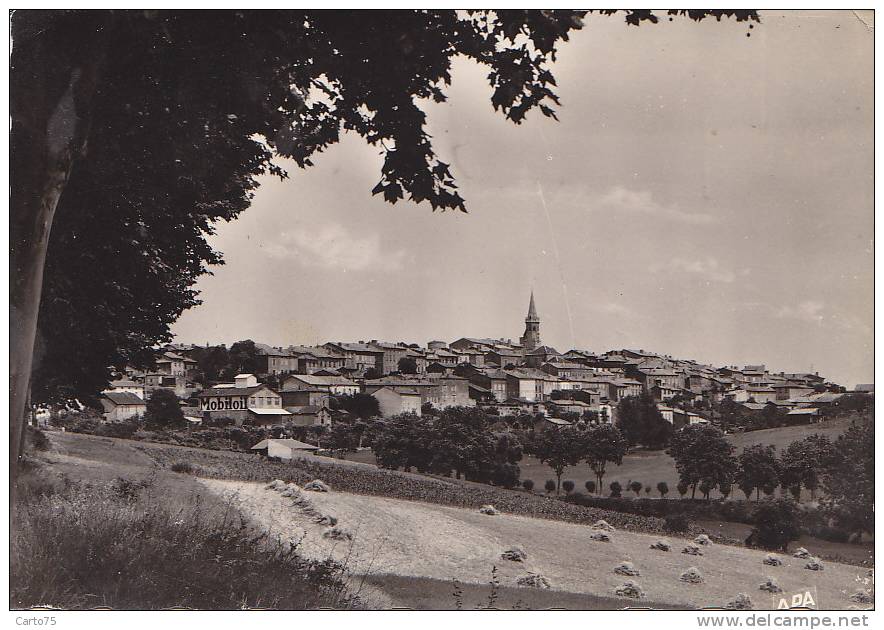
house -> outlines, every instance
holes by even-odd
[[[459,367],[455,373],[468,379],[471,384],[477,387],[490,392],[495,401],[502,402],[507,399],[507,375],[503,370],[492,368],[478,369],[472,366],[466,367]]]
[[[779,399],[777,392],[773,387],[750,385],[745,388],[745,389],[748,394],[749,399],[757,403],[765,403]]]
[[[100,400],[102,404],[104,411],[103,415],[106,422],[118,422],[142,415],[146,412],[146,404],[144,400],[133,393],[129,392],[117,392],[111,391],[102,394]]]
[[[810,423],[816,421],[820,415],[820,409],[813,407],[804,407],[791,410],[786,413],[787,421],[797,423],[806,422]]]
[[[542,345],[532,350],[525,354],[525,361],[528,366],[538,368],[555,358],[562,356],[556,349],[549,346]]]
[[[294,407],[327,405],[331,395],[328,390],[319,388],[307,388],[294,390],[280,389],[280,393],[282,400],[282,406],[285,408]]]
[[[537,433],[548,429],[555,428],[568,427],[573,426],[571,422],[558,418],[545,416],[535,418],[534,423],[534,429]]]
[[[684,383],[684,378],[680,373],[670,368],[660,367],[656,367],[635,366],[633,367],[627,367],[627,373],[632,378],[642,383],[643,388],[647,393],[656,385],[675,390],[681,389]]]
[[[657,407],[664,419],[671,424],[675,424],[675,414],[676,410],[674,408],[661,404],[657,404]]]
[[[308,390],[322,390],[334,395],[352,395],[360,392],[360,388],[359,384],[342,376],[323,376],[304,374],[293,374],[287,376],[283,381],[281,390],[285,391]]]
[[[504,349],[498,348],[490,351],[485,354],[485,364],[492,363],[499,367],[504,368],[510,365],[517,365],[521,364],[523,358],[520,352],[510,349]]]
[[[180,398],[187,398],[190,394],[190,390],[187,385],[186,378],[183,374],[171,374],[159,372],[152,372],[144,375],[144,394],[145,398],[149,398],[153,392],[159,389],[167,389],[171,391]]]
[[[313,374],[322,370],[330,370],[337,371],[345,367],[346,361],[345,357],[330,351],[326,348],[320,347],[289,346],[288,351],[294,355],[297,361],[297,372],[304,374]]]
[[[116,392],[126,392],[134,394],[143,400],[145,399],[145,389],[143,384],[140,384],[133,380],[125,378],[112,381],[109,383],[109,387],[101,393]]]
[[[857,384],[853,391],[854,393],[869,394],[874,394],[874,384]]]
[[[595,410],[592,404],[579,400],[559,399],[547,401],[545,404],[551,415],[556,416],[562,413],[573,413],[581,415],[588,411]]]
[[[459,406],[475,406],[475,400],[469,396],[469,381],[465,378],[452,374],[438,374],[430,373],[422,377],[394,376],[389,376],[365,382],[365,392],[374,395],[377,390],[383,388],[389,388],[398,391],[416,392],[420,397],[420,404],[431,404],[438,409]]]
[[[390,374],[399,371],[399,361],[407,356],[410,349],[402,344],[396,343],[380,342],[376,340],[371,340],[370,345],[382,351],[382,353],[379,370],[382,374]]]
[[[776,391],[776,400],[788,400],[812,394],[815,390],[806,384],[789,381],[779,383],[775,384],[771,387]]]
[[[155,360],[156,372],[161,374],[186,376],[188,371],[196,368],[198,364],[195,360],[180,355],[172,352],[164,352]]]
[[[278,347],[273,347],[265,344],[257,343],[255,345],[256,352],[257,374],[264,375],[272,374],[277,375],[295,372],[298,368],[298,360],[296,356],[290,352]]]
[[[292,439],[268,439],[260,441],[249,450],[270,457],[276,457],[289,460],[294,458],[297,453],[304,453],[319,450],[318,447],[314,446]]]
[[[265,385],[259,383],[253,374],[241,374],[236,376],[234,383],[216,385],[199,393],[200,409],[205,420],[215,420],[226,418],[231,419],[239,426],[246,424],[264,425],[284,422],[290,414],[282,406],[282,400],[279,394]]]
[[[285,408],[290,415],[286,423],[295,426],[323,426],[330,427],[332,424],[332,410],[325,404],[319,405],[289,406]]]
[[[371,393],[378,401],[381,414],[384,418],[405,413],[413,413],[419,416],[421,415],[421,396],[416,390],[410,389],[388,387],[384,386]]]
[[[655,400],[662,401],[666,401],[671,399],[677,395],[681,390],[678,388],[670,387],[662,385],[655,385],[650,388],[650,394]]]
[[[384,351],[379,348],[361,341],[357,343],[333,342],[328,342],[322,346],[332,353],[343,356],[345,360],[344,367],[352,369],[363,370],[373,368],[383,373],[384,357]]]
[[[593,371],[585,365],[565,360],[552,360],[543,364],[540,369],[550,374],[562,379],[582,379],[587,378],[593,375]]]

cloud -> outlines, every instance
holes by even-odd
[[[707,213],[689,212],[682,210],[676,205],[663,205],[655,200],[649,191],[633,191],[620,186],[616,186],[598,200],[597,204],[614,211],[659,217],[671,221],[694,225],[706,225],[716,223],[718,218]]]
[[[796,319],[807,322],[816,323],[822,323],[824,316],[822,313],[825,305],[819,301],[808,300],[800,303],[794,306],[782,306],[775,311],[775,316],[779,318],[788,319]]]
[[[710,257],[703,259],[691,260],[677,257],[664,264],[654,264],[649,268],[653,273],[669,272],[693,274],[701,277],[709,281],[723,283],[732,283],[736,278],[736,274],[726,269],[722,269],[717,259]]]
[[[294,260],[304,265],[345,271],[390,270],[402,269],[405,254],[404,250],[383,251],[378,234],[355,236],[337,222],[317,227],[307,226],[302,230],[282,233],[275,239],[262,247],[269,256],[279,260]]]

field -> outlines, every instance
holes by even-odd
[[[656,489],[658,481],[666,481],[670,489],[670,496],[677,496],[678,475],[672,458],[662,451],[639,451],[626,455],[621,466],[609,465],[604,481],[606,497],[608,484],[617,480],[624,489],[624,495],[633,495],[625,489],[630,481],[637,480],[652,488],[651,496],[659,496]],[[850,421],[842,418],[822,423],[762,430],[729,435],[729,439],[736,448],[737,455],[744,447],[756,444],[774,444],[779,452],[793,442],[814,433],[822,434],[834,439],[846,429]],[[522,479],[532,479],[535,484],[535,491],[541,491],[547,479],[556,479],[550,468],[531,456],[525,456],[519,463]],[[574,480],[577,490],[584,491],[584,482],[596,479],[587,464],[583,463],[566,469],[562,479]],[[347,460],[375,463],[374,456],[369,450],[347,455]],[[712,496],[717,497],[718,493],[714,492]]]
[[[683,608],[723,606],[740,593],[748,594],[757,609],[772,608],[771,594],[759,590],[759,585],[771,575],[787,593],[815,587],[821,607],[833,608],[853,607],[849,597],[867,576],[865,568],[826,562],[824,572],[807,571],[802,560],[782,555],[783,566],[773,567],[762,564],[766,552],[724,545],[707,546],[702,557],[679,553],[688,540],[669,537],[673,550],[665,553],[648,548],[660,536],[619,530],[611,534],[611,542],[598,542],[589,538],[593,530],[587,526],[509,514],[485,515],[476,510],[340,492],[304,493],[317,513],[336,517],[338,527],[351,535],[353,540],[336,540],[323,536],[328,527],[316,523],[289,499],[259,483],[202,479],[209,489],[228,499],[275,535],[300,541],[298,549],[309,558],[332,558],[345,564],[354,577],[367,573],[374,576],[371,583],[384,590],[385,574],[483,586],[491,579],[493,566],[501,587],[516,588],[516,579],[531,572],[547,577],[552,591],[610,598],[626,578],[613,572],[616,564],[630,560],[642,574],[635,579],[646,592],[641,601],[621,598],[598,602],[615,608],[633,605],[655,606],[657,601]],[[499,554],[515,544],[528,553],[525,562],[502,560]],[[702,585],[680,581],[679,575],[693,565],[705,576]],[[403,605],[401,591],[387,593],[391,605]],[[534,589],[525,589],[535,604],[545,598]],[[454,599],[445,607],[454,607]]]
[[[51,450],[39,456],[46,464],[72,478],[101,483],[120,477],[159,479],[156,491],[176,505],[189,501],[212,505],[230,505],[270,541],[294,544],[298,554],[307,559],[335,559],[345,566],[347,592],[371,609],[400,607],[438,609],[461,607],[610,609],[628,606],[679,607],[721,606],[742,591],[751,597],[755,607],[770,607],[770,596],[757,586],[772,571],[785,589],[815,585],[825,606],[850,606],[849,595],[858,590],[865,568],[826,561],[824,573],[807,571],[799,560],[786,556],[783,568],[761,565],[763,552],[715,543],[702,558],[678,553],[687,541],[669,536],[674,551],[667,553],[649,550],[649,544],[660,536],[660,520],[567,504],[555,499],[468,482],[378,469],[372,465],[312,456],[290,462],[270,462],[253,455],[50,432]],[[306,493],[318,513],[339,519],[338,526],[352,536],[352,541],[324,538],[322,526],[278,493],[265,488],[268,480],[280,478],[302,484],[318,477],[332,485],[330,493]],[[615,597],[614,589],[626,579],[613,573],[613,566],[623,560],[633,561],[642,573],[636,579],[647,593],[641,601]],[[590,524],[603,517],[618,528],[609,544],[589,540]],[[550,581],[551,590],[518,587],[515,580],[529,571],[541,573]],[[500,559],[501,550],[517,544],[529,554],[525,564]],[[706,583],[698,585],[678,581],[678,573],[694,565],[705,575]],[[503,512],[496,516],[481,515],[476,508],[490,502]],[[733,531],[716,532],[717,523],[699,523],[706,532],[733,538]],[[172,464],[191,463],[194,474],[171,473]],[[826,550],[809,540],[805,546],[820,555]]]

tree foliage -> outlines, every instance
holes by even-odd
[[[853,422],[843,434],[835,441],[831,458],[828,462],[822,477],[822,485],[825,495],[821,502],[825,510],[835,521],[837,525],[856,534],[863,532],[874,533],[874,455],[874,418],[868,418]]]
[[[667,452],[675,461],[680,483],[678,488],[680,493],[683,486],[690,487],[693,499],[698,485],[704,481],[708,482],[713,488],[723,483],[732,483],[737,470],[737,462],[733,455],[734,448],[719,429],[711,425],[690,425],[682,428],[674,434]]]
[[[753,529],[747,542],[768,549],[785,551],[790,541],[798,539],[801,533],[800,524],[800,514],[796,504],[790,500],[782,498],[780,499],[768,499],[756,506],[752,516]]]
[[[648,393],[644,393],[639,396],[627,397],[619,401],[617,409],[617,425],[630,447],[637,445],[643,445],[650,449],[660,449],[665,448],[669,441],[673,432],[672,424],[666,421],[657,407],[656,401]]]
[[[166,389],[156,389],[146,401],[146,409],[144,419],[146,424],[150,426],[166,428],[180,428],[184,426],[185,422],[184,416],[177,397],[173,391]]]
[[[398,371],[403,374],[417,374],[417,364],[416,360],[412,357],[405,356],[399,359],[397,366]]]
[[[738,458],[739,466],[736,479],[739,487],[745,491],[748,489],[756,491],[756,501],[760,499],[760,493],[766,488],[771,488],[771,492],[764,491],[768,495],[779,485],[782,472],[782,466],[776,454],[776,447],[772,445],[759,445],[746,446]]]
[[[556,476],[556,493],[558,494],[565,468],[576,465],[585,455],[585,442],[584,437],[577,429],[567,426],[546,429],[536,436],[532,444],[532,454],[540,461],[548,465]]]
[[[330,399],[333,409],[346,411],[356,418],[366,419],[380,417],[379,403],[375,397],[369,394],[363,393],[358,393],[347,395],[339,395]]]
[[[821,474],[830,463],[833,453],[832,441],[826,436],[818,434],[813,434],[790,444],[783,453],[781,459],[782,470],[781,485],[788,489],[799,488],[798,497],[802,486],[811,491],[811,499],[815,499],[815,492],[819,486]]]
[[[584,445],[584,458],[596,477],[598,488],[602,488],[607,464],[612,463],[618,466],[621,465],[623,457],[627,451],[627,442],[615,426],[608,424],[602,424],[589,427],[583,437]]]

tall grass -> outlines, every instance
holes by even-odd
[[[206,505],[197,498],[188,505],[172,506],[152,478],[135,482],[123,479],[112,484],[84,485],[57,479],[49,480],[33,473],[23,476],[12,515],[10,608],[24,608],[43,604],[68,609],[82,609],[104,606],[120,609],[157,609],[175,607],[210,609],[272,608],[276,609],[357,608],[360,602],[345,593],[342,568],[330,562],[307,561],[298,555],[295,544],[256,533],[230,505]]]

